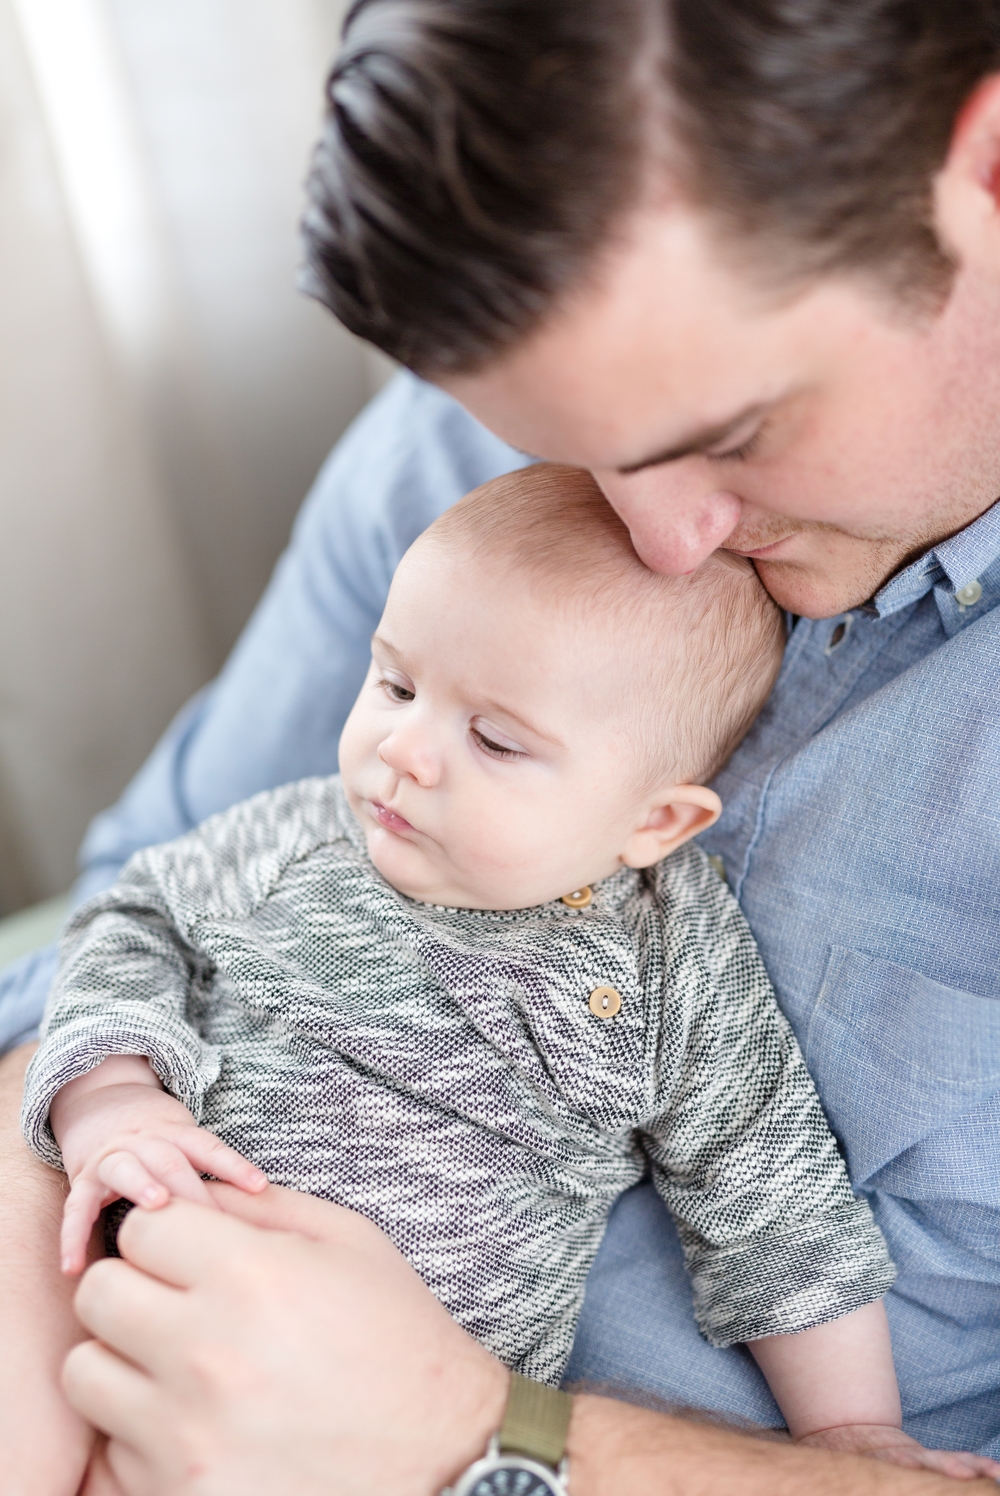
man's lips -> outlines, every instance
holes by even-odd
[[[384,828],[394,832],[406,832],[415,830],[407,820],[381,803],[374,800],[370,802],[374,817]]]
[[[799,532],[793,531],[775,540],[759,547],[751,548],[729,544],[725,548],[748,559],[766,559],[775,554],[784,544],[795,536]]]

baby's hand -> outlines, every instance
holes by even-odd
[[[233,1149],[196,1124],[186,1107],[165,1092],[147,1060],[134,1056],[114,1056],[62,1089],[52,1103],[50,1118],[71,1186],[65,1205],[61,1238],[62,1271],[72,1275],[83,1272],[90,1233],[103,1205],[122,1197],[151,1210],[166,1204],[173,1195],[210,1206],[214,1203],[200,1175],[205,1172],[254,1194],[264,1190],[268,1181],[263,1173]]]
[[[884,1425],[848,1425],[801,1436],[796,1443],[867,1456],[908,1467],[927,1469],[960,1480],[969,1480],[981,1477],[1000,1480],[1000,1464],[990,1459],[970,1454],[927,1449],[895,1427]]]

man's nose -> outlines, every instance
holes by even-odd
[[[424,731],[414,722],[399,727],[378,745],[377,756],[398,776],[411,779],[422,787],[429,788],[439,783],[441,771],[440,757]]]
[[[737,495],[715,486],[703,459],[691,459],[632,474],[603,470],[594,474],[603,492],[628,528],[637,554],[649,569],[667,575],[683,575],[693,571],[724,542],[740,522],[742,503]]]

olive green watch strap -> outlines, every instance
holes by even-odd
[[[499,1452],[523,1454],[556,1470],[564,1456],[573,1399],[569,1394],[527,1378],[515,1372],[512,1376],[505,1416],[498,1438]]]

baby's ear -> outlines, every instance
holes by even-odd
[[[636,868],[651,867],[685,842],[712,825],[721,815],[722,803],[715,791],[700,785],[681,784],[665,786],[647,802],[642,822],[631,835],[619,858],[624,865]]]

